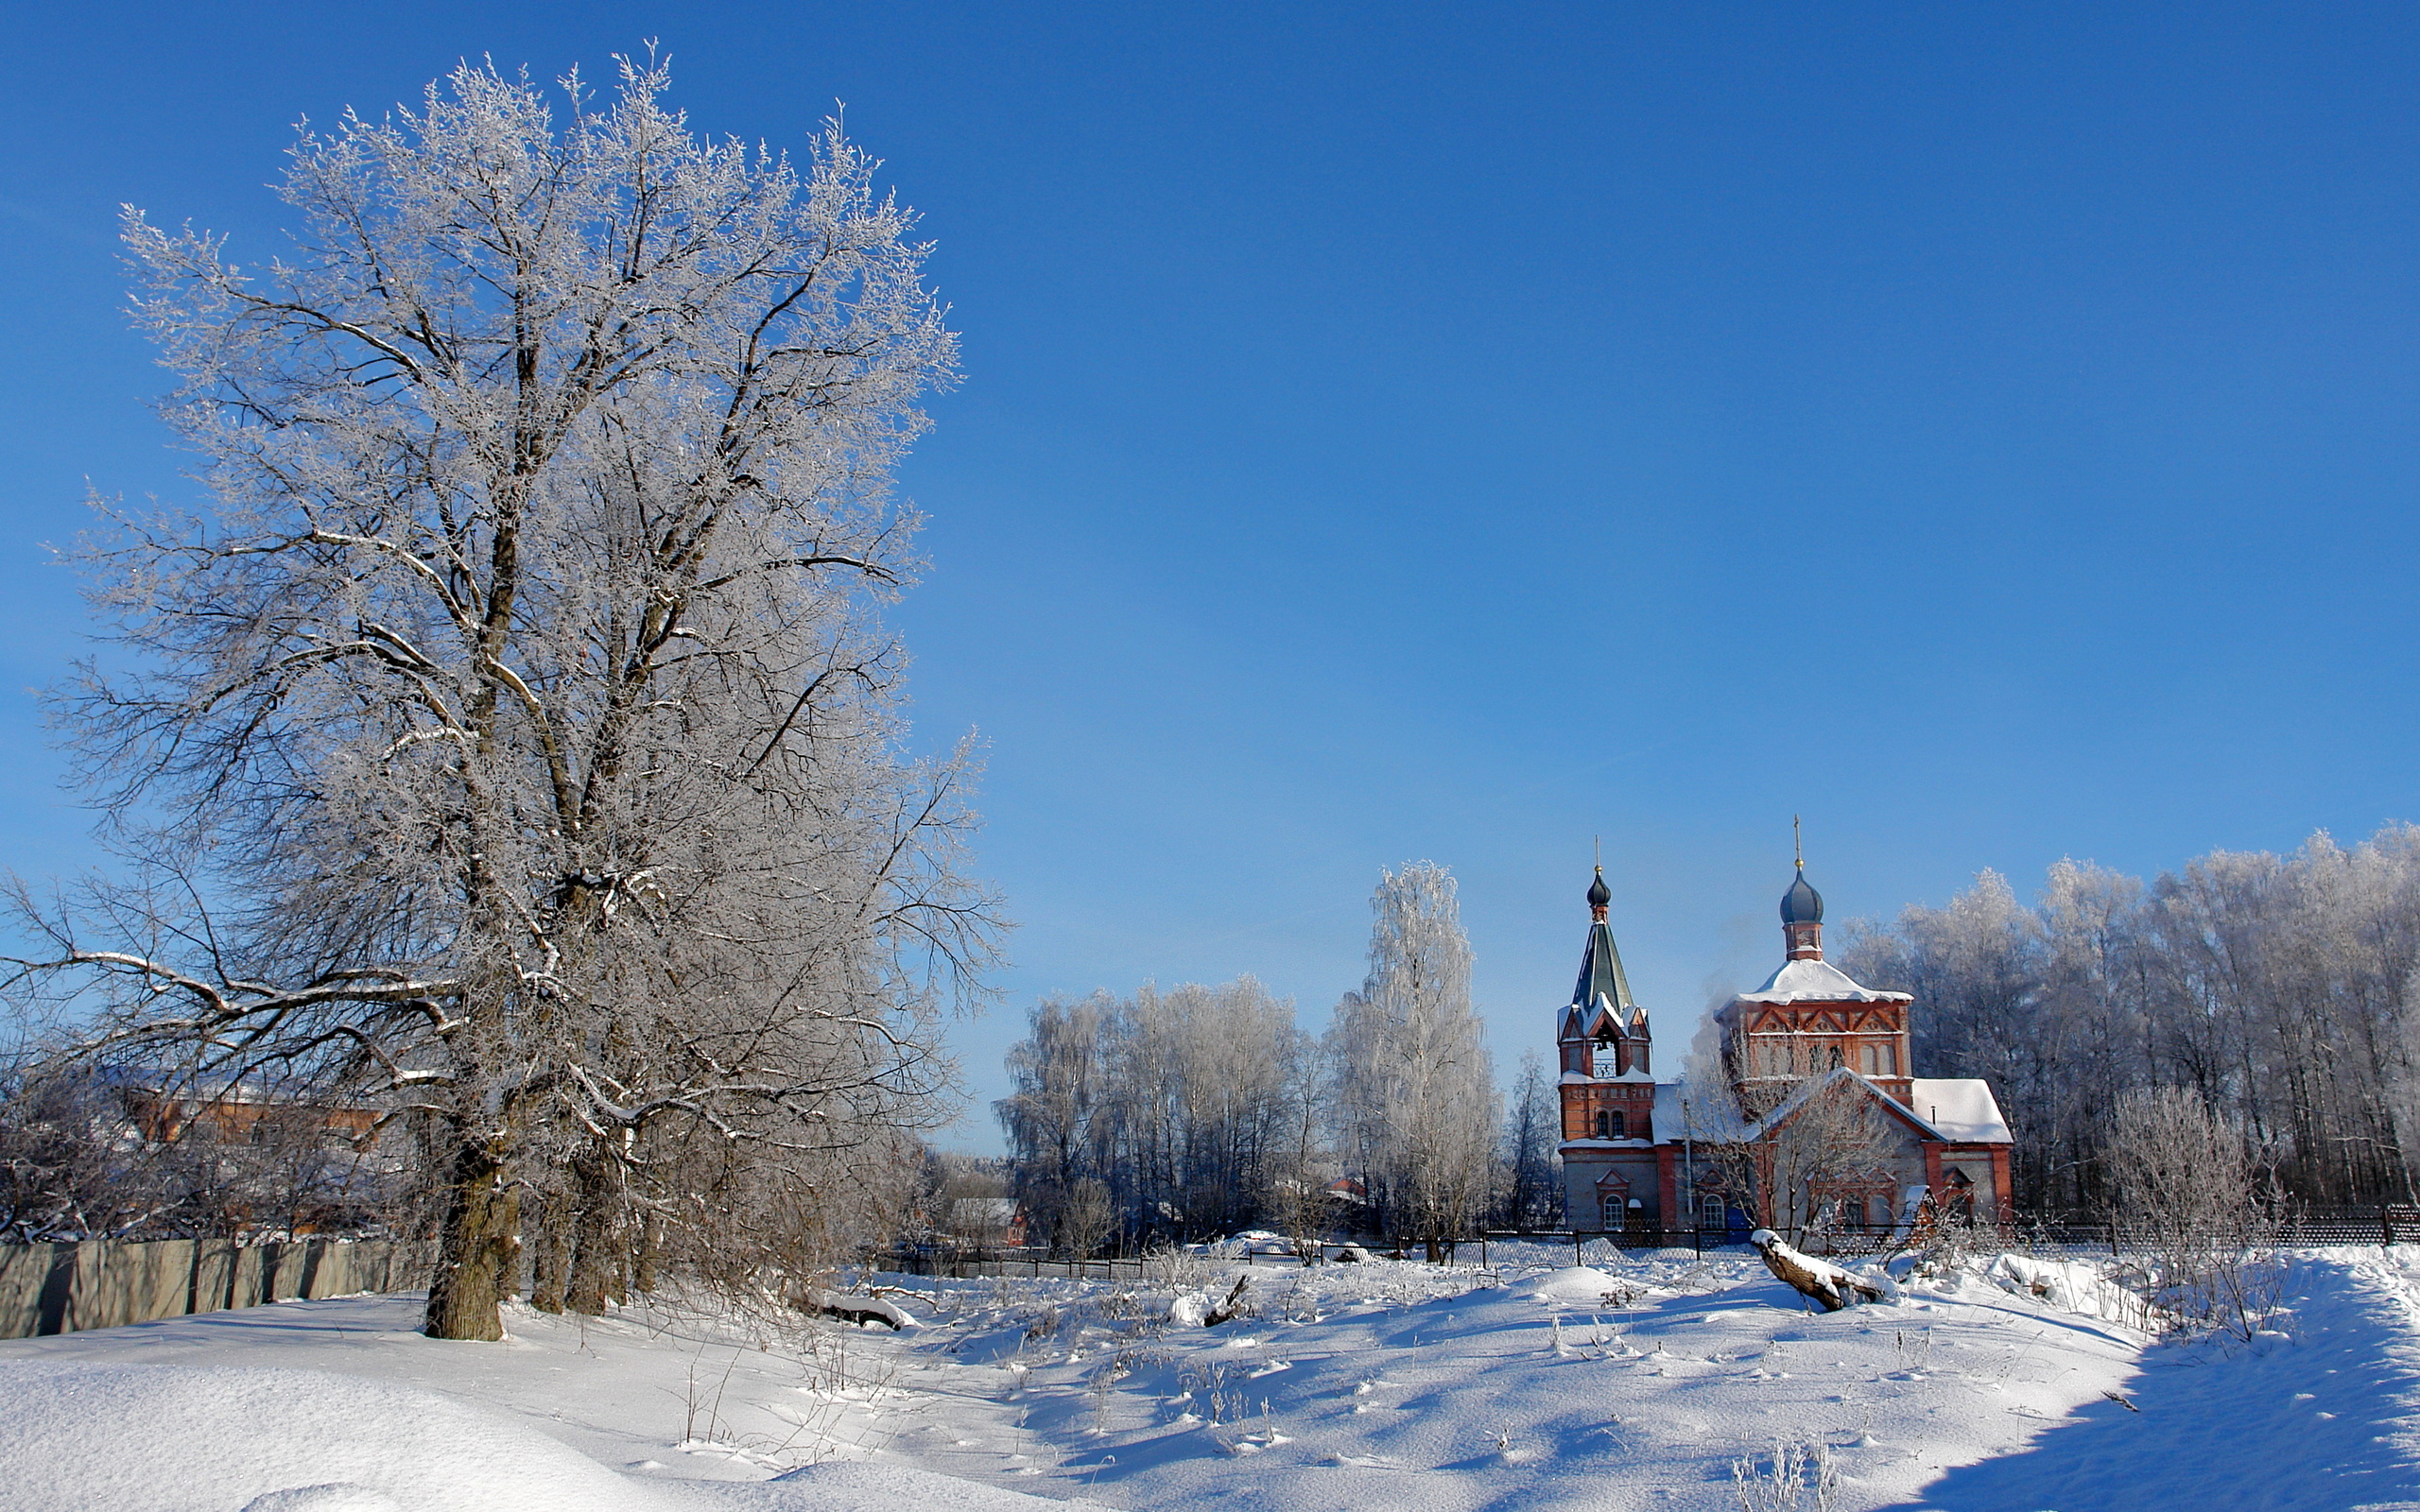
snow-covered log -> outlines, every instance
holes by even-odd
[[[794,1303],[802,1312],[839,1318],[856,1326],[876,1321],[895,1332],[915,1324],[915,1320],[901,1308],[885,1298],[835,1293],[819,1287],[807,1287]]]
[[[1857,1276],[1830,1263],[1806,1255],[1784,1243],[1778,1234],[1769,1229],[1759,1229],[1750,1235],[1750,1243],[1758,1250],[1770,1271],[1778,1279],[1821,1304],[1827,1313],[1863,1302],[1884,1301],[1886,1293],[1873,1281]]]

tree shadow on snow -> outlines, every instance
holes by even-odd
[[[2113,1400],[2093,1401],[2017,1452],[1950,1470],[1899,1509],[1947,1512],[2346,1512],[2420,1504],[2420,1348],[2388,1298],[2341,1296],[2303,1298],[2295,1342],[2263,1352],[2173,1346],[2152,1350],[2128,1386],[2135,1411]]]

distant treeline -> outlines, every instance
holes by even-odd
[[[2113,1121],[2121,1092],[2152,1087],[2187,1088],[2240,1129],[2285,1196],[2313,1206],[2414,1200],[2414,1157],[2420,1154],[2420,1081],[2413,1040],[2420,1006],[2420,827],[2394,825],[2349,850],[2320,833],[2292,854],[2213,851],[2149,883],[2086,863],[2059,862],[2033,905],[2021,902],[2002,877],[1987,871],[1945,908],[1910,907],[1888,925],[1850,924],[1833,955],[1864,983],[1915,993],[1914,1055],[1927,1075],[1989,1077],[2017,1136],[2014,1175],[2019,1204],[2031,1210],[2093,1208],[2108,1201]]]
[[[1264,1227],[1297,1236],[1346,1228],[1412,1238],[1451,1237],[1526,1210],[1536,1222],[1552,1210],[1552,1092],[1531,1060],[1507,1122],[1469,996],[1469,958],[1451,878],[1442,868],[1417,863],[1384,877],[1374,897],[1370,974],[1360,991],[1345,994],[1324,1037],[1299,1029],[1292,1006],[1252,979],[1042,1001],[1030,1012],[1028,1036],[1008,1057],[1013,1094],[997,1104],[1031,1241],[1070,1256]]]

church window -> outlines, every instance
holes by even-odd
[[[1617,1110],[1610,1113],[1610,1138],[1619,1139],[1627,1137],[1625,1133],[1625,1114]]]
[[[1718,1194],[1703,1194],[1700,1200],[1700,1222],[1702,1227],[1712,1229],[1720,1229],[1725,1228],[1725,1211],[1723,1199]]]
[[[1865,1041],[1862,1046],[1863,1070],[1867,1075],[1893,1075],[1896,1071],[1893,1046],[1888,1040]]]
[[[1835,1044],[1825,1047],[1824,1068],[1825,1070],[1840,1069],[1844,1064],[1841,1047]]]
[[[1612,1121],[1615,1115],[1599,1110],[1595,1116],[1595,1136],[1601,1139],[1613,1137],[1610,1131]]]

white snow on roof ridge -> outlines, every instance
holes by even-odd
[[[1986,1080],[1976,1078],[1911,1078],[1910,1097],[1915,1112],[1943,1132],[1944,1137],[1954,1143],[2013,1143],[2013,1134]]]
[[[1804,1001],[1910,1002],[1910,994],[1866,988],[1829,963],[1816,959],[1788,959],[1757,990],[1737,995],[1741,1001],[1778,1003]]]

